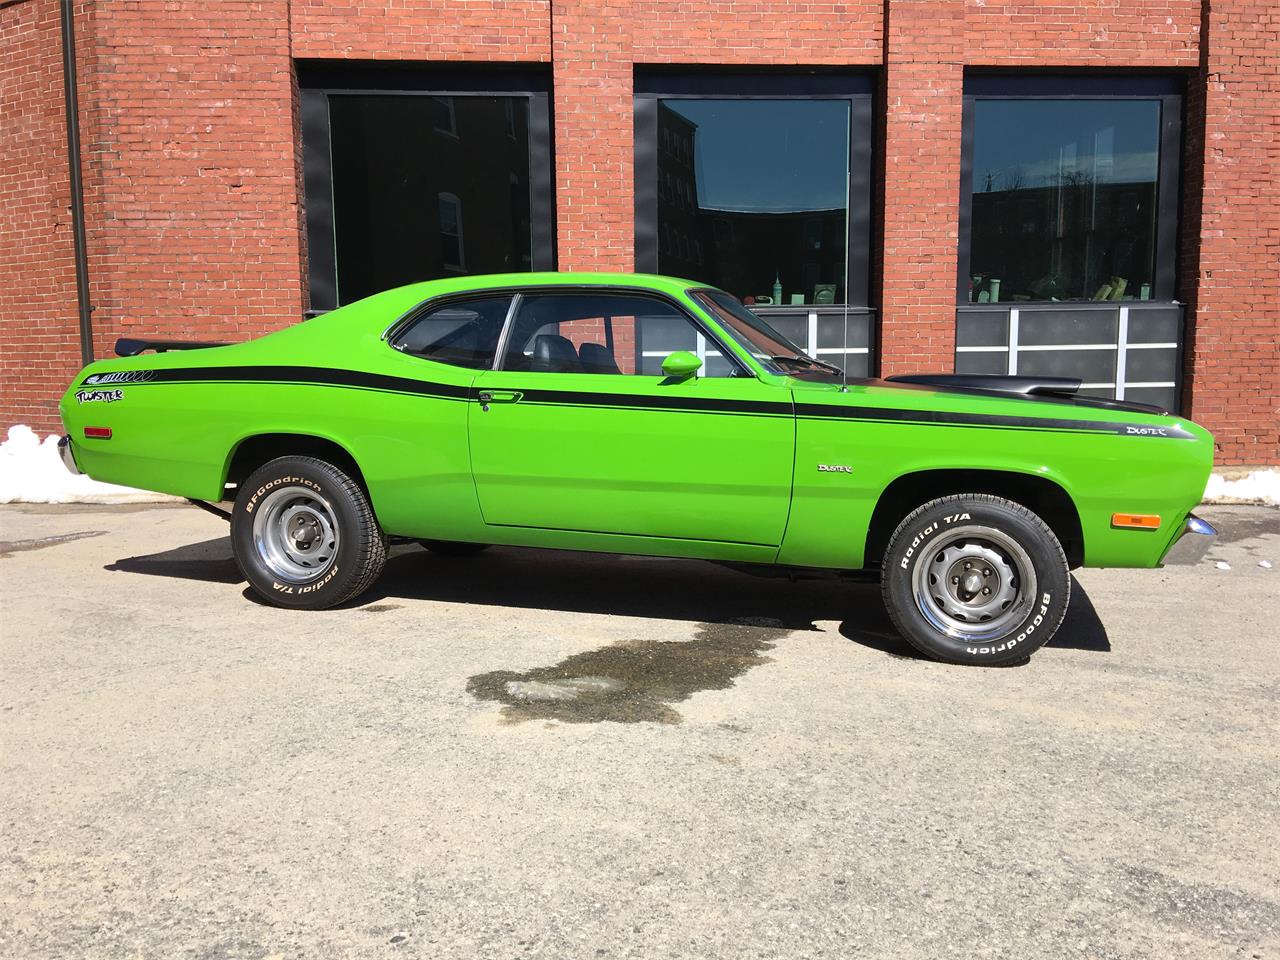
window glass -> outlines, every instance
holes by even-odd
[[[684,313],[671,304],[656,298],[606,294],[538,294],[525,296],[519,305],[501,366],[507,370],[618,375],[662,376],[662,361],[673,352],[683,350],[704,358],[700,376],[733,376],[737,369]]]
[[[754,313],[735,298],[722,291],[695,291],[693,298],[711,313],[723,329],[767,368],[774,372],[792,374],[798,372],[824,377],[841,377],[844,371],[837,365],[811,357],[770,323]],[[784,324],[793,318],[782,318]]]
[[[847,266],[849,148],[851,111],[849,100],[794,99],[764,100],[671,98],[658,100],[658,273],[685,277],[730,291],[749,304],[844,303]]]
[[[532,250],[528,97],[371,95],[329,95],[330,147],[338,304],[346,304],[390,287],[467,272],[482,274],[531,270]]]
[[[406,353],[448,364],[476,369],[492,369],[497,345],[510,304],[510,297],[498,297],[449,302],[428,308],[399,332],[392,341],[392,346]]]
[[[1155,261],[1161,108],[1157,100],[1113,100],[975,99],[973,106],[973,179],[969,300],[975,302],[1078,300],[1116,301],[1151,298]]]

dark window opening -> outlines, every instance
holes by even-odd
[[[1173,295],[1181,102],[1173,81],[1156,78],[982,76],[967,79],[958,294],[961,303],[1170,300]]]
[[[637,269],[681,277],[727,290],[749,305],[799,307],[808,305],[867,304],[870,225],[871,92],[867,78],[835,75],[641,73],[636,78],[636,191]]]
[[[394,69],[352,69],[300,64],[311,305],[313,312],[331,309],[396,286],[460,274],[508,273],[553,268],[549,96],[542,78]]]

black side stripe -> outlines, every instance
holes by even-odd
[[[1193,440],[1194,435],[1178,427],[1163,425],[1129,424],[1101,421],[972,413],[843,406],[821,404],[801,403],[796,405],[796,417],[807,419],[844,419],[932,425],[1028,429],[1162,437]]]
[[[151,383],[215,383],[224,382],[302,384],[356,388],[455,400],[476,399],[478,388],[336,368],[279,365],[164,369],[93,375],[83,380],[82,386],[130,386]],[[808,403],[794,404],[795,417],[814,420],[849,420],[913,425],[1074,432],[1183,439],[1193,439],[1195,435],[1177,426],[1070,419]],[[679,396],[660,396],[557,390],[535,388],[522,391],[522,402],[544,405],[567,405],[763,416],[792,416],[793,406],[790,401],[779,402]]]
[[[241,382],[300,384],[352,387],[454,399],[468,399],[469,391],[465,385],[455,385],[337,368],[281,366],[236,366],[197,368],[177,368],[125,372],[126,376],[116,379],[112,373],[87,377],[84,385],[102,385],[113,384],[122,386],[146,383]]]

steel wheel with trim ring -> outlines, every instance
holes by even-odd
[[[1022,661],[1051,638],[1065,616],[1070,594],[1070,577],[1063,549],[1050,528],[1034,512],[1015,502],[982,493],[943,497],[921,506],[902,521],[891,537],[883,560],[882,592],[889,614],[904,637],[918,650],[932,658],[955,663],[998,666]]]
[[[365,491],[351,477],[334,465],[312,457],[281,457],[256,470],[241,486],[232,514],[232,544],[236,560],[254,591],[275,606],[306,609],[325,609],[364,593],[382,571],[386,557],[386,538],[378,525]]]

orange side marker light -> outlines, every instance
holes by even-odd
[[[1161,519],[1159,515],[1149,515],[1122,513],[1113,513],[1111,520],[1111,526],[1115,528],[1130,529],[1159,529]]]

